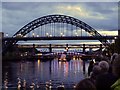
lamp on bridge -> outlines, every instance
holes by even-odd
[[[35,33],[32,33],[33,38],[35,35]]]
[[[8,33],[6,33],[5,36],[8,37]]]
[[[23,36],[26,37],[27,37],[27,35]]]
[[[46,33],[47,38],[49,35],[49,33]]]
[[[39,37],[39,35],[36,36]]]
[[[68,47],[66,47],[66,51],[68,52]]]
[[[76,31],[75,35],[78,36],[78,33]]]
[[[63,36],[63,33],[61,31],[60,35]]]
[[[50,37],[52,37],[52,34],[50,34]]]
[[[17,34],[16,37],[20,37],[24,36],[20,33],[21,34]]]

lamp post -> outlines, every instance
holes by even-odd
[[[47,38],[49,35],[49,33],[46,33]]]
[[[6,33],[6,37],[8,37],[8,33]]]
[[[60,34],[62,38],[63,34],[63,33],[61,32]]]
[[[33,38],[35,35],[34,31],[32,34]]]

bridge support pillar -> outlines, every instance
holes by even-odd
[[[83,73],[84,75],[86,71],[84,70],[86,70],[85,61],[84,59],[83,61]],[[86,50],[85,45],[85,44],[83,44],[83,53],[85,53],[85,48]]]
[[[52,48],[50,43],[49,45],[49,50],[50,54],[52,52]]]
[[[93,53],[92,52],[92,48],[90,46],[89,50],[89,54]]]
[[[85,53],[85,48],[86,50],[85,45],[85,44],[83,44],[83,53]]]
[[[33,48],[32,53],[34,57],[35,54],[35,44],[33,44]]]
[[[66,44],[66,48],[65,49],[68,53],[68,48],[69,50],[68,45],[69,44]]]

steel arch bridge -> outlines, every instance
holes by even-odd
[[[57,15],[49,15],[41,17],[32,21],[23,27],[17,32],[12,36],[15,37],[18,35],[20,35],[24,36],[30,32],[34,30],[34,29],[47,24],[52,23],[64,23],[73,25],[82,29],[89,33],[89,34],[93,36],[97,36],[102,37],[102,35],[100,34],[93,28],[84,22],[80,20],[70,16],[63,15],[59,15],[55,14]],[[104,38],[103,40],[99,40],[102,44],[106,42],[107,42]]]
[[[102,37],[102,35],[100,34],[93,28],[84,22],[80,20],[70,16],[64,15],[60,15],[56,14],[54,15],[49,15],[41,17],[32,21],[26,25],[24,26],[17,32],[12,36],[13,38],[19,36],[17,35],[21,35],[22,37],[29,33],[35,29],[41,26],[46,25],[52,23],[64,23],[69,24],[82,29],[86,31],[84,32],[86,32],[93,36],[94,37]],[[14,41],[9,41],[7,47],[9,47],[9,45],[13,45],[17,43],[19,40],[12,40]],[[105,45],[107,41],[106,39],[97,39],[104,45]]]

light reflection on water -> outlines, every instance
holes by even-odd
[[[34,61],[26,61],[14,62],[10,62],[4,65],[3,68],[3,82],[6,78],[8,79],[8,83],[12,85],[10,86],[14,86],[17,87],[18,79],[19,77],[21,81],[22,81],[26,80],[27,86],[27,87],[31,85],[32,82],[33,84],[33,82],[38,85],[43,84],[44,86],[47,82],[51,82],[53,86],[53,87],[57,87],[59,85],[64,84],[66,88],[70,87],[70,88],[77,84],[80,80],[84,78],[83,72],[82,69],[83,68],[82,64],[82,60],[71,60],[68,62],[59,62],[57,61],[59,60],[55,59],[51,61],[42,62],[44,61],[39,60],[32,62]]]

